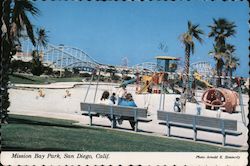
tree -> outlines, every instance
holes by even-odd
[[[40,11],[35,7],[31,1],[25,0],[21,1],[17,0],[1,0],[0,2],[1,8],[0,12],[1,20],[1,30],[2,28],[1,35],[1,67],[2,65],[1,72],[1,100],[3,104],[1,106],[1,122],[7,123],[8,114],[7,111],[10,104],[9,99],[8,87],[10,68],[10,62],[12,57],[16,52],[15,46],[19,43],[19,39],[26,35],[28,36],[34,46],[35,44],[35,39],[33,31],[33,26],[29,20],[28,15],[36,16]]]
[[[44,29],[46,28],[39,28],[36,30],[37,38],[37,50],[39,50],[39,46],[41,49],[41,47],[46,48],[48,44],[48,36],[47,33],[49,32]]]
[[[224,64],[223,56],[224,58],[224,53],[219,51],[221,50],[220,49],[214,45],[213,46],[213,50],[209,52],[209,55],[212,55],[214,58],[216,62],[216,68],[215,66],[216,70],[217,76],[221,76],[222,74],[223,67],[225,63]],[[220,86],[221,84],[221,79],[219,79],[221,78],[217,79],[217,86]]]
[[[41,50],[42,46],[43,48],[47,47],[48,41],[47,31],[43,28],[39,28],[41,29],[37,29],[36,34],[37,35],[36,40],[36,46],[37,46],[36,50],[33,50],[32,55],[33,59],[32,60],[32,69],[31,71],[33,75],[35,75],[39,76],[44,73],[44,67],[42,63],[42,55]]]
[[[232,59],[233,57],[235,61],[235,57],[236,58],[234,54],[236,50],[234,45],[228,44],[227,43],[225,47],[226,49],[224,54],[225,68],[226,76],[228,76],[228,72],[230,72],[231,65],[232,61]]]
[[[78,75],[80,72],[79,68],[74,67],[73,69],[73,73],[76,75]]]
[[[34,75],[39,76],[44,73],[44,67],[41,61],[37,51],[35,50],[33,51],[32,52],[32,58],[33,56],[32,62],[31,73]]]
[[[238,67],[240,66],[239,59],[238,57],[233,56],[232,55],[231,60],[229,63],[229,70],[230,68],[229,72],[231,73],[229,75],[231,78],[233,73],[237,68]]]
[[[189,20],[188,22],[188,30],[186,32],[181,35],[181,42],[184,44],[185,48],[185,65],[184,72],[185,76],[184,85],[185,83],[184,87],[188,90],[189,90],[189,85],[188,87],[189,80],[189,76],[190,58],[190,54],[192,53],[193,55],[195,46],[194,41],[193,39],[195,38],[198,42],[202,43],[203,41],[200,35],[203,35],[204,33],[200,28],[199,30],[199,25],[193,25]]]
[[[217,77],[218,75],[219,77],[217,80],[217,86],[221,86],[221,80],[220,76],[222,75],[222,69],[224,65],[224,61],[223,63],[220,61],[223,61],[223,57],[224,55],[225,57],[227,48],[226,47],[226,39],[236,34],[236,29],[235,31],[236,26],[234,22],[231,22],[226,19],[222,18],[218,18],[220,19],[213,19],[213,24],[208,26],[209,27],[211,31],[210,32],[208,35],[208,37],[214,38],[215,45],[214,46],[214,51],[216,48],[216,53],[213,54],[213,55],[218,57],[215,58],[217,62],[216,61],[217,66],[216,64]],[[219,57],[221,58],[218,58]]]
[[[42,53],[41,48],[46,48],[48,44],[48,36],[47,33],[49,32],[44,29],[46,28],[38,28],[36,31],[36,36],[37,34],[36,41],[37,45],[35,46],[37,46],[36,50],[38,53],[37,55],[41,58],[42,57]],[[42,59],[38,59],[40,60]]]

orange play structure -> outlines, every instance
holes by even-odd
[[[143,86],[142,87],[138,89],[137,93],[140,94],[146,92],[148,92],[149,88],[153,87],[152,88],[152,93],[160,93],[160,90],[158,86],[163,80],[164,78],[164,72],[158,72],[160,73],[155,73],[151,76],[147,76],[147,75],[142,76],[141,80],[143,84]]]
[[[238,101],[239,98],[237,93],[231,90],[222,88],[211,88],[204,92],[202,96],[202,101],[205,105],[206,109],[216,109],[221,108],[225,109],[225,111],[229,113],[233,113],[235,110],[237,105],[239,104]]]

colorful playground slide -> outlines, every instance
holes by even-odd
[[[195,72],[194,74],[194,78],[199,81],[205,83],[206,86],[212,88],[213,86],[206,81],[201,79],[201,75],[199,73]]]
[[[120,85],[120,87],[125,86],[129,85],[127,84],[131,84],[135,82],[136,82],[136,78],[128,80],[122,82]]]
[[[148,87],[152,85],[153,84],[153,80],[149,81],[149,83],[141,88],[137,93],[140,94],[144,92],[147,92]]]

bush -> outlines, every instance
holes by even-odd
[[[44,67],[44,74],[48,75],[52,75],[53,73],[53,69],[49,67],[45,66]]]
[[[16,72],[23,72],[27,73],[31,71],[32,65],[32,63],[30,62],[26,62],[19,60],[13,60],[10,65],[11,73]]]
[[[121,79],[121,77],[117,75],[113,75],[111,79],[117,81]]]
[[[91,74],[87,73],[80,73],[80,76],[83,77],[91,77]]]
[[[39,56],[38,55],[37,51],[33,51],[32,54],[33,59],[32,62],[31,73],[34,75],[39,76],[44,73],[44,67],[41,61]]]
[[[64,77],[72,77],[73,73],[67,69],[65,69],[64,73]]]
[[[73,73],[78,75],[80,71],[78,68],[73,68]]]

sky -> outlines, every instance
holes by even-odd
[[[214,39],[206,37],[210,30],[208,26],[213,24],[213,19],[224,18],[234,22],[237,26],[236,30],[237,34],[226,41],[236,46],[236,54],[240,59],[240,65],[235,74],[241,76],[248,77],[249,65],[248,67],[249,59],[248,40],[249,36],[248,31],[249,27],[248,22],[248,5],[247,1],[226,2],[220,1],[200,1],[178,1],[132,2],[99,2],[93,1],[89,2],[71,1],[34,1],[35,6],[40,10],[40,15],[36,17],[31,17],[32,23],[37,27],[43,27],[48,31],[49,43],[55,45],[63,44],[69,46],[76,47],[82,50],[99,62],[107,64],[121,65],[124,57],[128,57],[128,65],[131,66],[145,62],[156,62],[155,56],[162,55],[180,57],[183,63],[185,54],[184,47],[180,41],[180,35],[184,33],[187,29],[187,23],[189,19],[194,24],[199,24],[201,29],[205,32],[203,45],[195,41],[195,52],[191,57],[191,63],[202,61],[207,61],[214,67],[215,63],[214,59],[208,54],[213,48]],[[164,51],[159,48],[160,43],[165,43],[167,47]]]

